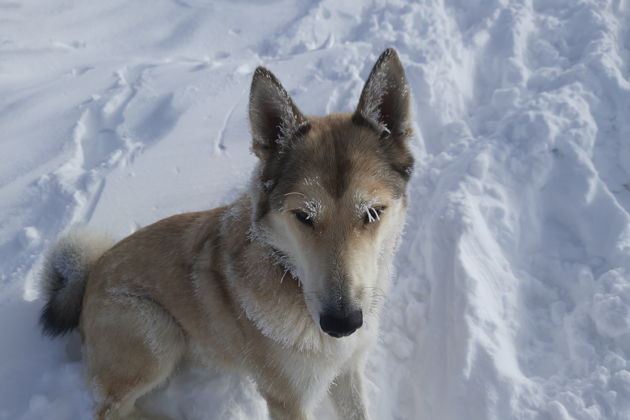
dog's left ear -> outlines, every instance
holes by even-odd
[[[411,136],[410,117],[410,95],[408,85],[402,65],[394,48],[388,48],[381,55],[374,66],[365,84],[356,110],[353,117],[354,121],[368,124],[377,130],[383,135],[403,139]]]
[[[271,157],[280,153],[290,146],[289,142],[302,133],[308,128],[308,120],[302,115],[278,80],[270,71],[263,67],[258,67],[255,71],[251,86],[249,102],[249,116],[253,138],[253,151],[261,159],[266,161]]]

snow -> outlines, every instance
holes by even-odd
[[[256,158],[251,153],[246,104],[253,71],[261,63],[274,72],[305,115],[353,109],[375,59],[388,46],[396,48],[409,78],[416,123],[413,147],[418,162],[411,182],[408,224],[396,265],[398,274],[383,314],[381,339],[368,360],[370,411],[374,419],[630,419],[630,53],[630,4],[624,0],[397,0],[292,2],[288,0],[52,1],[29,2],[2,0],[0,4],[0,332],[0,419],[90,419],[91,398],[86,389],[76,336],[52,341],[42,336],[36,323],[40,308],[36,280],[44,250],[73,224],[85,224],[119,238],[147,224],[174,213],[213,207],[234,200],[246,186]],[[266,407],[249,380],[218,373],[185,371],[142,402],[153,410],[181,419],[266,419]],[[325,418],[330,409],[325,403],[318,413]]]

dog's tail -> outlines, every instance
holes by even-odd
[[[40,324],[45,335],[54,336],[62,335],[69,332],[78,326],[86,284],[91,267],[114,243],[110,238],[83,230],[74,230],[53,246],[46,258],[43,269],[41,281],[42,292],[45,302],[40,318]]]

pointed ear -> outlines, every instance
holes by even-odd
[[[281,153],[288,147],[290,142],[297,136],[303,134],[309,127],[308,120],[302,115],[278,80],[270,71],[263,67],[258,67],[255,71],[251,86],[249,102],[249,116],[253,138],[253,151],[261,159],[267,159],[274,154]]]
[[[378,131],[384,136],[390,136],[403,139],[409,137],[412,133],[410,125],[410,95],[408,85],[402,65],[395,50],[389,47],[381,55],[374,66],[365,84],[356,110],[352,120],[359,123],[366,123]]]

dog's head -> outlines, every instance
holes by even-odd
[[[406,187],[414,161],[406,143],[410,135],[410,95],[403,68],[395,51],[389,48],[380,56],[364,86],[357,108],[352,114],[335,114],[322,117],[306,117],[299,110],[274,75],[263,67],[256,70],[251,87],[249,113],[253,138],[253,150],[261,162],[255,179],[253,223],[261,238],[277,252],[282,263],[301,284],[308,309],[315,322],[329,335],[339,337],[351,334],[362,325],[364,316],[374,312],[389,283],[391,261],[403,225],[406,206]]]

